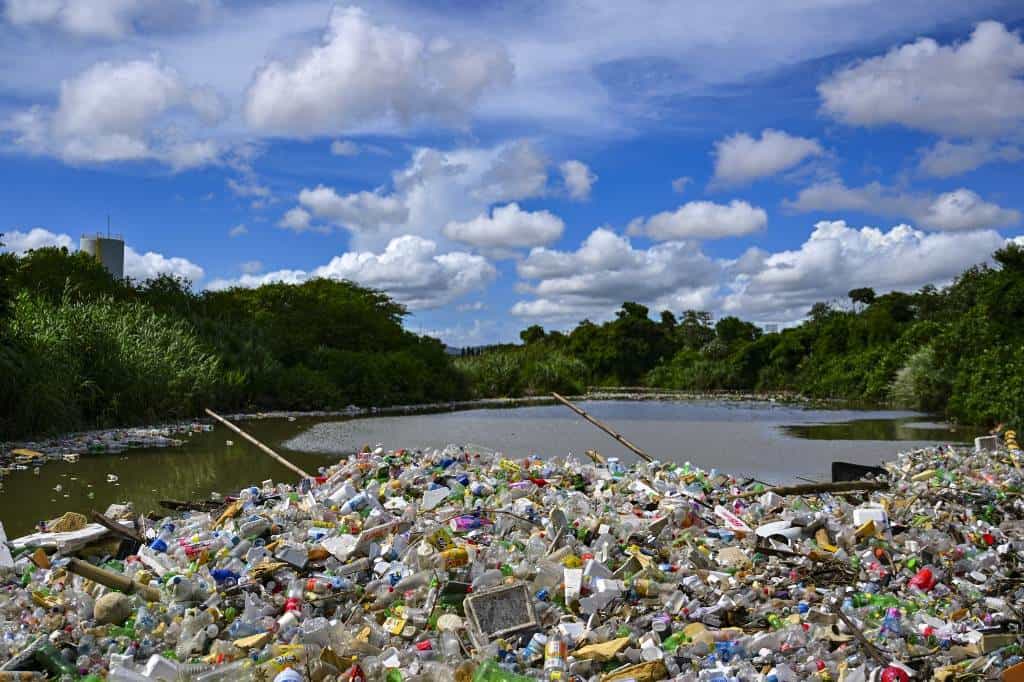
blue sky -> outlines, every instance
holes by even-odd
[[[409,326],[458,345],[512,340],[529,323],[564,329],[583,319],[607,320],[625,299],[678,313],[690,307],[767,323],[797,322],[814,301],[844,298],[847,289],[868,285],[882,291],[944,283],[1022,233],[1020,171],[1024,155],[1024,7],[1013,1],[879,3],[873,0],[665,2],[378,2],[182,0],[0,0],[0,225],[8,250],[76,243],[82,233],[105,229],[107,214],[128,245],[126,271],[139,279],[165,271],[188,277],[201,289],[323,276],[346,278],[387,291],[410,308]]]

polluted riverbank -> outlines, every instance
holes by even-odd
[[[363,452],[294,485],[269,481],[240,491],[220,506],[149,521],[126,507],[109,508],[102,524],[68,514],[44,532],[6,543],[11,557],[0,555],[4,579],[0,669],[39,676],[124,680],[461,680],[522,682],[526,680],[815,680],[996,679],[1020,666],[1023,532],[1022,478],[1015,439],[1008,433],[1005,443],[983,442],[991,451],[944,446],[908,451],[889,464],[882,480],[776,488],[675,462],[626,465],[611,457],[527,459],[460,448]]]

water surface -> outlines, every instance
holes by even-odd
[[[914,412],[805,409],[766,403],[597,401],[580,404],[658,459],[691,463],[775,482],[802,477],[826,479],[833,459],[873,465],[895,456],[896,452],[937,442],[963,442],[978,434],[967,430],[955,430]],[[10,537],[30,532],[36,522],[70,511],[104,510],[110,503],[130,500],[142,511],[159,511],[160,499],[208,499],[211,492],[234,493],[245,485],[267,479],[294,480],[293,473],[220,425],[214,431],[189,435],[185,447],[134,450],[116,455],[88,455],[76,463],[54,463],[43,466],[37,476],[30,471],[13,472],[4,481],[0,501],[0,517]],[[479,409],[437,414],[355,419],[279,419],[243,422],[241,426],[311,474],[366,444],[382,443],[389,448],[441,447],[450,443],[482,445],[518,458],[530,454],[551,457],[593,449],[632,463],[636,456],[563,406],[554,405],[515,408]],[[108,482],[108,474],[115,474],[117,482]]]

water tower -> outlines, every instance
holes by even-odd
[[[90,255],[98,261],[117,279],[124,279],[124,241],[122,235],[108,233],[105,235],[98,233],[94,235],[83,235],[80,239],[80,250]]]

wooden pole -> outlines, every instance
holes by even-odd
[[[77,558],[70,558],[65,568],[70,572],[103,585],[129,594],[133,593],[138,594],[146,600],[151,602],[160,601],[160,591],[153,586],[144,584],[118,573],[101,568]]]
[[[858,481],[827,482],[803,484],[788,486],[771,487],[759,492],[753,491],[748,491],[735,496],[741,498],[756,497],[768,492],[774,493],[781,496],[792,495],[808,495],[826,493],[843,493],[887,490],[891,487],[888,481],[879,481],[862,480]]]
[[[229,421],[206,407],[205,412],[223,424],[227,427],[255,445],[260,449],[283,465],[303,478],[313,478],[312,476],[300,468],[290,462],[270,448]]]
[[[652,462],[654,459],[641,449],[623,437],[623,436],[602,423],[592,416],[557,393],[552,392],[552,396],[558,401],[568,407],[589,422],[596,426],[647,462]]]

